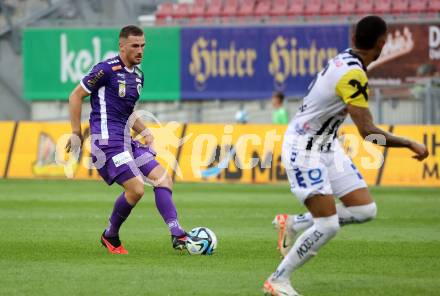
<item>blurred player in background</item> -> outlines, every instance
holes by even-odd
[[[300,295],[291,287],[290,275],[317,253],[321,247],[334,237],[342,225],[366,222],[376,217],[376,204],[369,192],[365,182],[350,159],[344,153],[337,140],[337,133],[339,126],[349,113],[363,138],[372,135],[378,135],[387,142],[383,144],[388,147],[406,147],[415,153],[414,158],[420,161],[429,156],[425,146],[411,140],[396,136],[380,129],[375,125],[368,107],[368,81],[366,73],[367,66],[379,57],[385,42],[387,27],[385,22],[378,16],[367,16],[357,23],[353,39],[354,48],[346,50],[331,60],[310,85],[299,111],[289,125],[285,135],[282,153],[292,192],[309,210],[306,214],[289,216],[284,214],[276,215],[274,223],[279,229],[279,237],[278,246],[284,258],[280,265],[264,284],[264,292],[268,295]],[[341,203],[335,204],[335,197],[340,199]],[[296,234],[303,232],[295,241]],[[339,158],[339,168],[337,162]]]
[[[288,124],[289,122],[289,116],[287,111],[283,104],[284,100],[284,94],[281,92],[277,92],[273,94],[272,99],[271,99],[274,110],[272,114],[272,123],[275,124]]]
[[[67,152],[80,149],[82,140],[81,135],[81,110],[83,99],[89,95],[92,109],[90,116],[90,126],[92,137],[92,155],[95,166],[101,159],[102,167],[97,166],[99,173],[109,186],[115,182],[123,187],[124,191],[116,200],[113,211],[109,219],[109,227],[102,233],[101,242],[112,254],[128,254],[119,238],[119,229],[134,207],[144,194],[144,183],[140,177],[141,173],[150,180],[154,186],[155,201],[158,209],[171,233],[172,243],[175,249],[183,249],[186,238],[186,232],[180,227],[175,206],[172,197],[172,180],[161,165],[155,159],[155,153],[150,146],[153,142],[153,137],[149,130],[137,117],[130,124],[135,133],[144,137],[145,145],[133,140],[130,136],[130,131],[126,130],[127,122],[133,113],[134,107],[139,98],[144,82],[144,76],[138,66],[142,61],[145,43],[144,32],[136,26],[127,26],[121,29],[119,36],[119,56],[101,62],[94,66],[90,73],[83,78],[78,86],[74,89],[69,98],[71,125],[73,134],[66,147]]]

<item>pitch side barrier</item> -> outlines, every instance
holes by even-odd
[[[287,126],[280,125],[264,125],[184,124],[172,122],[164,124],[157,124],[149,126],[155,137],[154,148],[157,152],[157,158],[177,182],[194,182],[269,183],[287,182],[286,170],[281,160],[282,138]],[[57,179],[100,179],[90,156],[90,131],[87,123],[83,123],[84,142],[82,153],[65,155],[64,146],[69,136],[71,125],[67,122],[24,122],[0,122],[0,170],[2,178]],[[416,161],[408,149],[390,149],[375,145],[370,142],[361,140],[355,126],[345,125],[340,128],[339,139],[342,147],[352,158],[356,167],[369,185],[416,186],[431,186],[440,187],[440,125],[383,125],[382,128],[427,144],[431,156],[422,162]]]

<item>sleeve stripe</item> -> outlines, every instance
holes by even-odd
[[[89,94],[91,94],[91,92],[85,85],[82,80],[80,80],[80,84],[85,91]]]
[[[356,65],[362,68],[361,64],[357,62],[348,62],[347,65],[350,66]]]

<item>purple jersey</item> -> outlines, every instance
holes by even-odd
[[[136,66],[129,70],[123,63],[120,57],[116,57],[101,62],[94,66],[90,73],[83,78],[80,83],[83,88],[90,94],[90,101],[92,110],[90,116],[90,124],[91,134],[100,135],[100,139],[106,139],[112,141],[124,141],[124,131],[127,121],[133,110],[142,90],[144,79],[142,71]]]

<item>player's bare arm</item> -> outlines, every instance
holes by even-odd
[[[137,135],[141,135],[144,139],[145,140],[145,144],[149,146],[150,145],[152,144],[154,140],[154,136],[153,135],[146,125],[144,124],[140,118],[136,118],[133,124],[132,128],[135,132]]]
[[[76,88],[72,92],[69,97],[69,108],[72,131],[73,136],[68,140],[66,147],[66,152],[74,151],[79,148],[80,148],[82,140],[81,121],[81,114],[83,99],[89,95],[79,83]],[[75,139],[79,138],[81,142],[75,143],[78,141],[73,140],[73,137],[75,137]]]
[[[374,124],[372,114],[368,108],[354,106],[350,104],[347,105],[347,110],[356,126],[357,126],[359,132],[364,139],[369,135],[374,134],[379,134],[384,136],[386,140],[385,146],[390,147],[404,147],[409,149],[415,153],[413,157],[420,161],[426,158],[429,154],[429,153],[425,145],[409,139],[402,137],[397,136],[381,129]]]

